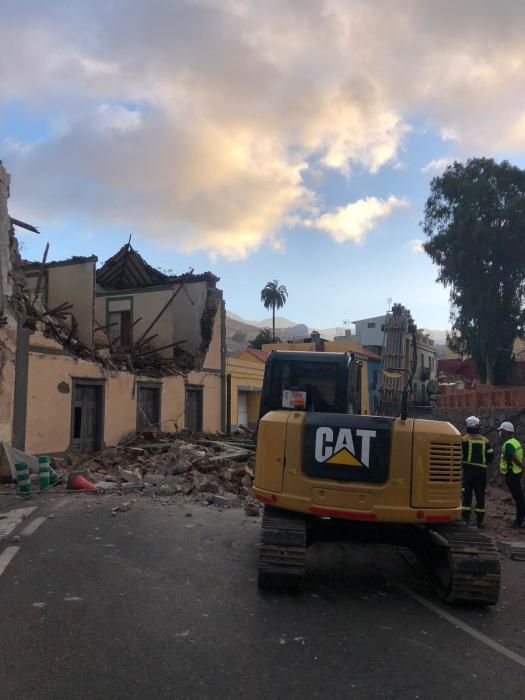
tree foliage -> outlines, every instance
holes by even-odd
[[[257,335],[249,344],[249,347],[260,350],[264,344],[269,344],[273,342],[281,342],[279,338],[274,338],[272,331],[268,328],[263,328]]]
[[[450,288],[452,333],[449,341],[455,349],[472,356],[483,379],[489,383],[506,384],[512,381],[512,348],[516,337],[523,334],[525,323],[524,301],[525,297],[525,172],[505,161],[498,163],[491,159],[474,158],[464,164],[457,162],[447,168],[443,174],[432,180],[430,195],[425,205],[423,229],[428,238],[423,247],[439,269],[438,281]]]
[[[276,309],[284,308],[288,295],[287,288],[283,285],[279,285],[278,279],[266,283],[265,287],[261,291],[261,300],[266,309],[272,309],[272,332],[273,340],[275,343],[275,313]]]

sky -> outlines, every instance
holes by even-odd
[[[0,28],[0,158],[12,176],[10,214],[40,228],[41,236],[20,232],[23,258],[39,260],[48,241],[51,259],[97,254],[101,264],[128,240],[154,266],[175,272],[211,270],[220,277],[228,310],[249,320],[268,317],[259,294],[266,281],[277,279],[290,293],[282,315],[311,327],[326,328],[384,313],[390,300],[406,304],[420,327],[447,329],[449,317],[448,292],[436,281],[437,271],[421,248],[423,212],[431,181],[453,161],[484,155],[525,167],[525,4],[519,0],[395,0],[68,0],[3,0]]]

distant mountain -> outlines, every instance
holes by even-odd
[[[247,320],[235,314],[228,312],[228,316],[233,319],[259,328],[272,328],[272,318],[267,318],[259,321],[253,320]],[[295,322],[280,316],[276,316],[275,322],[276,328],[288,328],[299,325],[304,325],[302,324],[298,324]]]
[[[256,336],[260,329],[272,327],[272,317],[256,321],[248,321],[241,317],[228,311],[227,316],[227,326],[228,352],[234,354],[239,352]],[[309,327],[305,324],[296,322],[281,316],[276,316],[276,334],[281,340],[304,339],[314,330],[319,331],[322,337],[328,340],[333,340],[335,336],[344,335],[344,327],[335,327],[323,329],[318,327]],[[439,356],[445,356],[447,330],[421,329],[435,341]],[[247,337],[244,346],[240,347],[242,343],[242,332]],[[229,342],[233,335],[236,335],[236,341]]]

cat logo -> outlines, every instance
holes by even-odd
[[[334,436],[334,429],[327,427],[319,427],[316,432],[315,443],[315,460],[319,463],[331,464],[357,468],[369,468],[371,440],[376,437],[376,431],[372,430],[343,428],[335,429],[336,433]],[[355,447],[356,442],[360,448],[360,454],[358,457]],[[354,442],[354,433],[356,438]]]

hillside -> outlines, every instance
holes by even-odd
[[[256,325],[251,322],[247,322],[237,315],[228,312],[226,316],[226,336],[227,352],[228,356],[234,356],[242,351],[257,335],[262,328],[271,328],[271,319],[267,319],[268,323],[261,321]],[[276,325],[276,335],[283,341],[300,338],[303,339],[309,335],[309,328],[304,324],[293,324],[293,322],[281,318],[280,321],[285,321],[291,325],[284,327]]]
[[[245,349],[249,342],[254,339],[261,329],[242,320],[237,320],[241,317],[235,317],[227,312],[226,319],[226,343],[228,356],[235,356]]]

